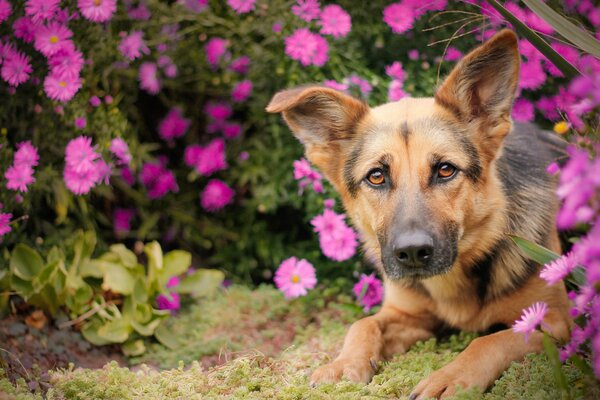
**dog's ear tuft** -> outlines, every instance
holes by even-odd
[[[519,73],[519,56],[517,38],[512,31],[506,29],[499,32],[486,42],[465,56],[455,67],[435,94],[435,99],[438,104],[448,109],[465,122],[476,120],[482,121],[492,126],[509,121],[518,81]]]
[[[276,94],[267,106],[266,111],[273,113],[281,112],[286,122],[299,140],[306,145],[324,145],[328,142],[349,138],[352,134],[356,125],[368,110],[368,106],[362,102],[350,96],[336,90],[324,87],[312,86],[314,87],[302,87],[283,91]]]

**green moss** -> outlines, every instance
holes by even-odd
[[[13,384],[9,381],[4,370],[0,367],[0,400],[40,400],[43,398],[39,395],[31,393],[25,380],[19,379]]]

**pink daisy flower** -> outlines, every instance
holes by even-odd
[[[285,38],[285,51],[288,56],[295,60],[299,61],[302,65],[307,66],[309,65],[322,66],[328,61],[328,50],[329,50],[327,42],[322,36],[312,33],[308,28],[302,28],[296,30],[293,34]]]
[[[2,68],[0,72],[1,78],[10,85],[14,87],[18,86],[28,80],[33,70],[28,56],[18,51],[13,51],[4,57],[4,61],[2,64]]]
[[[577,259],[573,253],[568,253],[553,261],[545,265],[540,273],[540,277],[545,280],[549,285],[553,285],[561,281],[575,269],[577,265]]]
[[[388,100],[391,101],[397,101],[407,96],[407,93],[404,91],[403,86],[403,82],[399,80],[392,80],[392,81],[388,89]]]
[[[34,23],[38,23],[42,21],[51,19],[55,14],[58,10],[59,5],[61,0],[27,0],[25,3],[25,12],[26,16],[30,17]]]
[[[558,120],[560,117],[558,110],[558,106],[555,97],[541,97],[536,104],[537,109],[544,115],[544,117],[552,121]]]
[[[325,80],[323,83],[324,86],[327,87],[337,90],[341,91],[345,91],[349,89],[349,85],[344,83],[340,83],[334,80]]]
[[[230,117],[232,113],[232,109],[228,104],[224,103],[208,103],[205,107],[205,113],[212,119],[218,121],[223,121]]]
[[[385,67],[386,74],[390,77],[396,80],[403,81],[404,81],[406,74],[404,70],[403,69],[402,63],[398,61],[396,61],[392,63],[392,64]]]
[[[353,286],[353,291],[359,302],[364,308],[364,312],[369,312],[371,308],[381,303],[383,299],[384,291],[382,282],[372,273],[371,275],[362,274],[358,282]]]
[[[177,108],[172,108],[168,113],[164,119],[159,123],[158,130],[160,135],[162,139],[169,141],[182,136],[186,133],[189,128],[190,120],[183,117],[181,113],[181,110]]]
[[[227,0],[227,3],[236,13],[241,14],[247,13],[254,9],[256,0]]]
[[[522,63],[520,67],[520,76],[519,87],[523,89],[537,89],[541,87],[546,80],[546,75],[543,70],[541,62],[537,61],[528,61]]]
[[[248,99],[252,92],[253,86],[252,81],[248,80],[243,81],[239,82],[233,87],[231,95],[234,102],[243,102]]]
[[[151,94],[156,94],[160,91],[161,87],[161,83],[158,77],[158,69],[156,64],[151,62],[145,62],[140,65],[139,72],[140,88],[146,91]]]
[[[113,228],[116,234],[123,234],[129,232],[131,229],[131,221],[134,217],[136,213],[134,209],[130,209],[118,208],[113,211]]]
[[[210,39],[205,46],[205,50],[206,56],[207,61],[213,68],[217,66],[221,59],[225,55],[227,48],[228,44],[227,40],[220,38],[216,37]]]
[[[123,54],[124,57],[130,60],[134,60],[142,56],[142,54],[149,54],[149,48],[147,47],[143,38],[143,31],[135,31],[124,37],[123,37],[118,47],[119,51]]]
[[[528,341],[529,335],[535,331],[537,327],[541,325],[546,314],[548,310],[547,308],[547,304],[543,302],[537,302],[528,308],[523,310],[523,313],[520,319],[516,321],[513,326],[513,331],[517,333],[523,333],[525,336],[525,340]]]
[[[64,25],[57,22],[51,22],[47,25],[40,25],[37,29],[34,41],[34,47],[40,52],[47,57],[51,56],[69,46],[72,46],[70,39],[73,35],[72,31]]]
[[[389,25],[394,33],[400,34],[412,29],[415,18],[414,10],[410,8],[401,3],[395,3],[386,7],[383,12],[383,19],[385,23]]]
[[[31,144],[31,141],[25,141],[17,144],[17,150],[14,155],[13,163],[17,166],[29,166],[33,167],[38,165],[39,155],[36,147]]]
[[[212,179],[207,184],[201,194],[201,205],[206,211],[213,212],[220,210],[228,204],[232,202],[235,192],[223,181],[216,179]]]
[[[175,292],[170,291],[166,294],[160,294],[156,297],[156,301],[158,309],[165,310],[169,310],[173,313],[180,309],[180,299],[179,294]],[[167,283],[166,288],[172,288],[180,284],[180,279],[176,276],[171,277]]]
[[[352,24],[350,15],[341,7],[335,4],[325,6],[320,15],[320,20],[319,24],[321,25],[320,33],[325,34],[329,34],[336,38],[345,37],[350,32]]]
[[[314,231],[320,234],[331,235],[336,232],[342,229],[346,226],[344,219],[344,214],[336,214],[333,210],[328,208],[324,212],[322,215],[318,215],[311,220],[311,223],[314,227]]]
[[[12,218],[12,214],[10,213],[0,213],[0,237],[3,236],[11,231],[12,229],[10,226],[10,221]]]
[[[30,43],[34,41],[36,30],[36,26],[34,22],[30,18],[24,17],[19,17],[13,24],[13,29],[15,37],[19,38],[28,43]]]
[[[319,237],[319,241],[321,249],[324,255],[335,261],[343,261],[349,259],[356,253],[356,249],[358,245],[357,234],[353,229],[345,225],[343,228],[337,231],[334,231],[332,235],[320,234]]]
[[[208,176],[218,171],[228,168],[225,151],[225,143],[223,139],[214,139],[205,147],[201,147],[201,151],[197,153],[197,160],[192,164],[200,175]]]
[[[68,190],[77,195],[87,194],[98,182],[98,174],[95,169],[90,169],[86,171],[77,172],[68,164],[66,164],[64,169],[63,176],[65,184]]]
[[[523,98],[518,98],[514,103],[512,113],[513,118],[517,121],[525,122],[529,122],[533,121],[535,114],[534,106],[532,102],[527,99]]]
[[[113,138],[110,143],[109,150],[114,154],[117,159],[119,164],[125,165],[129,164],[131,160],[131,156],[129,150],[128,144],[121,138]]]
[[[85,128],[87,124],[87,121],[85,117],[77,117],[76,119],[75,117],[74,123],[75,127],[80,130]]]
[[[111,19],[113,14],[116,10],[116,0],[78,0],[77,3],[79,9],[82,15],[87,19],[94,22],[105,22]]]
[[[286,299],[294,298],[306,295],[308,290],[314,288],[317,282],[315,270],[311,263],[304,259],[299,260],[295,257],[290,257],[282,262],[275,273],[274,280],[276,287],[283,292]]]
[[[223,134],[227,139],[233,139],[237,137],[241,134],[242,130],[242,128],[240,124],[236,123],[225,123],[222,128]]]
[[[318,18],[320,14],[320,5],[318,0],[297,0],[297,4],[292,7],[292,12],[297,16],[307,22]]]
[[[12,7],[8,0],[0,0],[0,23],[2,23],[9,18],[12,13]]]
[[[96,169],[96,162],[101,156],[95,151],[95,147],[92,144],[92,140],[90,137],[82,136],[77,137],[77,138],[70,140],[65,149],[65,163],[76,173],[80,173]]]
[[[246,74],[248,71],[250,63],[250,58],[246,56],[242,56],[238,58],[233,60],[229,66],[229,69],[240,74]]]
[[[81,87],[81,81],[79,77],[61,76],[51,73],[46,76],[44,83],[44,89],[49,98],[63,102],[66,102],[73,98],[73,97]]]
[[[33,177],[34,171],[31,165],[11,165],[5,172],[4,176],[7,180],[6,187],[11,190],[23,192],[27,192],[28,190],[27,186],[32,183],[35,182],[35,178]]]
[[[407,54],[409,59],[414,61],[415,60],[419,59],[420,55],[418,50],[414,49],[410,50],[409,50]]]
[[[452,46],[448,47],[448,48],[444,57],[445,60],[451,62],[460,60],[462,58],[463,54],[461,51],[456,48]]]
[[[56,53],[48,59],[48,62],[51,72],[57,76],[70,78],[71,79],[78,79],[81,71],[84,65],[84,59],[82,53],[73,47],[67,46],[64,49]]]
[[[149,20],[151,16],[151,12],[150,11],[144,3],[140,3],[136,6],[131,6],[131,7],[127,9],[127,14],[131,19],[136,20],[145,21]]]

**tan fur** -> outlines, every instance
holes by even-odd
[[[548,225],[543,214],[519,208],[521,203],[509,200],[502,189],[498,167],[504,139],[512,129],[510,114],[518,77],[518,54],[515,34],[504,30],[466,56],[446,79],[433,98],[420,99],[408,98],[371,109],[357,100],[334,90],[316,87],[302,88],[277,94],[266,109],[271,112],[282,112],[286,121],[305,146],[307,157],[322,170],[338,191],[349,216],[360,231],[366,256],[385,278],[385,299],[380,312],[353,324],[346,337],[342,351],[335,361],[316,370],[310,381],[317,383],[344,378],[367,383],[375,373],[372,363],[405,351],[417,341],[433,336],[437,329],[445,325],[472,331],[483,331],[496,324],[511,326],[525,308],[537,301],[545,301],[550,309],[545,322],[555,338],[565,340],[569,335],[568,301],[563,283],[550,287],[528,268],[517,248],[504,245],[508,232],[538,240],[555,251],[561,251],[554,223]],[[450,270],[445,273],[414,281],[389,279],[382,263],[381,231],[385,233],[399,213],[396,204],[402,204],[403,218],[426,218],[435,227],[453,226],[456,230],[458,254]],[[419,383],[413,393],[420,398],[443,397],[453,394],[458,386],[488,388],[512,361],[521,360],[527,353],[542,351],[542,335],[536,332],[526,343],[521,335],[507,329],[475,340],[455,360]],[[393,185],[385,194],[351,187],[350,182],[360,182],[366,172],[375,167],[383,157],[389,165],[389,176]],[[441,188],[431,185],[431,157],[439,154],[462,167],[462,173]],[[489,254],[496,255],[483,298],[476,272],[477,264]],[[524,200],[552,196],[551,188],[532,187],[513,195]],[[481,163],[470,178],[467,170],[475,158]],[[526,224],[514,222],[515,215],[528,217]],[[550,208],[556,209],[556,201],[550,201]]]

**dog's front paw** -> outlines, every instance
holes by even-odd
[[[484,384],[476,372],[472,373],[466,369],[462,369],[455,368],[450,364],[434,372],[420,382],[415,388],[409,398],[409,400],[421,400],[433,398],[436,399],[442,399],[454,395],[459,387],[463,389],[469,389],[475,387],[481,388]]]
[[[318,368],[313,373],[310,380],[311,386],[321,383],[328,383],[337,382],[344,378],[352,381],[366,384],[370,381],[377,369],[377,365],[374,360],[362,359],[336,359],[334,362]]]

